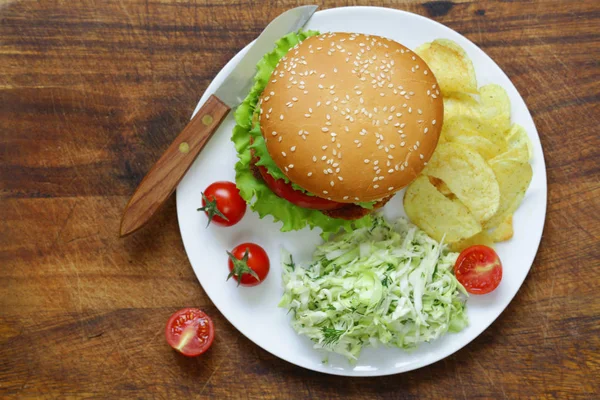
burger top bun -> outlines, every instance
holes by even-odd
[[[395,41],[378,36],[348,33],[326,33],[308,38],[293,48],[282,58],[272,74],[260,100],[260,126],[269,152],[275,162],[291,181],[317,196],[344,203],[364,202],[382,199],[403,188],[416,178],[430,158],[437,144],[443,120],[443,102],[436,79],[426,64],[418,55]]]

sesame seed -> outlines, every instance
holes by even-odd
[[[328,194],[328,191],[324,190],[323,189],[323,194]]]
[[[284,119],[284,115],[282,113],[280,116],[280,120],[283,120]]]
[[[326,150],[328,146],[327,145],[323,145],[325,146],[322,146],[322,150]]]
[[[286,153],[282,151],[281,154],[284,156],[282,157],[286,157]]]
[[[282,136],[279,136],[278,141],[281,142],[283,138]]]
[[[312,176],[313,173],[312,172],[308,172],[307,175],[308,177]]]
[[[421,115],[422,114],[422,110],[420,109],[416,110],[419,112],[417,113]]]
[[[325,161],[327,158],[327,156],[322,156],[321,159],[323,161]]]
[[[344,195],[343,200],[347,200],[349,197],[350,196],[345,196]]]
[[[380,185],[376,184],[372,187],[375,189],[379,188],[379,186]]]
[[[424,155],[422,154],[419,155],[420,159],[424,159]]]
[[[387,157],[390,159],[393,159],[393,155],[389,154]]]
[[[289,149],[293,152],[296,150],[296,146],[293,146]]]
[[[312,157],[313,162],[316,162],[317,161],[317,157],[315,156]]]
[[[432,125],[435,125],[436,124],[436,120],[433,120],[432,123]]]
[[[389,168],[388,173],[393,173],[394,171],[394,169],[390,169]]]
[[[291,169],[295,168],[294,167],[294,164],[290,164],[288,167]]]
[[[368,159],[364,159],[364,163],[367,164],[371,161]]]
[[[425,134],[428,133],[428,128],[425,128],[424,131]]]
[[[325,127],[324,126],[321,130],[324,132],[328,132],[329,130],[329,128]]]

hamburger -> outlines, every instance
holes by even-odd
[[[425,166],[437,144],[443,120],[443,104],[436,78],[423,60],[408,48],[392,40],[378,36],[350,33],[332,33],[300,32],[287,35],[277,43],[274,52],[267,54],[259,64],[254,86],[248,97],[236,112],[237,125],[233,137],[240,160],[236,166],[236,181],[241,194],[262,217],[269,214],[284,222],[282,229],[287,230],[318,226],[326,232],[368,224],[369,212],[382,206],[398,191],[414,180]]]

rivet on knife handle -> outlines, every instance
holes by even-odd
[[[139,185],[126,207],[121,222],[120,235],[125,236],[135,231],[144,225],[166,201],[173,192],[197,156],[230,110],[228,106],[216,97],[212,95],[155,164]]]

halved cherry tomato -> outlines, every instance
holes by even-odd
[[[208,217],[208,225],[212,222],[218,225],[225,226],[231,226],[237,224],[245,214],[247,206],[245,201],[241,197],[238,189],[233,182],[225,181],[220,181],[210,184],[202,194],[202,203],[203,207],[199,208],[198,211],[204,211]]]
[[[485,294],[489,293],[497,288],[502,278],[502,266],[499,258],[497,254],[492,248],[482,245],[476,245],[463,250],[460,254],[455,264],[455,275],[457,279],[465,288],[470,294]]]
[[[270,269],[270,262],[267,254],[263,248],[256,244],[252,243],[244,243],[235,247],[232,252],[228,252],[229,258],[228,265],[230,273],[227,278],[228,280],[233,276],[240,286],[255,286],[262,282],[266,277]]]
[[[287,183],[282,179],[276,179],[268,173],[265,167],[261,166],[257,166],[265,182],[276,195],[300,207],[318,210],[331,210],[343,207],[345,204],[325,199],[319,197],[306,195],[300,191],[294,189],[291,184]]]
[[[214,339],[214,328],[212,320],[202,311],[196,308],[184,308],[174,313],[169,319],[167,323],[165,333],[166,339],[170,346],[177,351],[186,356],[191,357],[197,356],[209,349]]]

